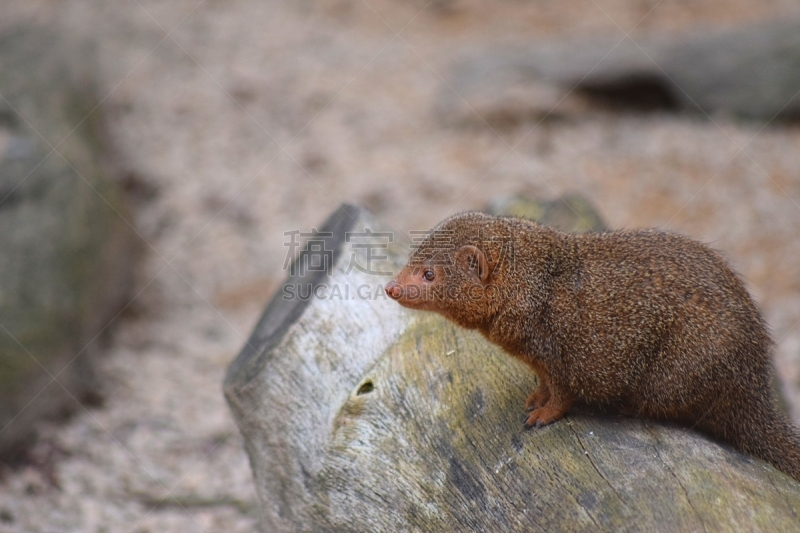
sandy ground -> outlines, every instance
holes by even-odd
[[[102,369],[110,388],[105,406],[82,411],[66,424],[50,427],[36,451],[43,464],[4,472],[0,481],[0,531],[174,532],[201,531],[251,531],[257,528],[258,512],[247,460],[221,391],[222,379],[283,273],[286,230],[310,230],[342,201],[363,203],[400,231],[426,228],[453,211],[479,207],[494,195],[517,193],[549,197],[576,190],[591,198],[612,227],[658,226],[689,234],[722,250],[745,277],[775,333],[777,365],[797,422],[800,417],[800,244],[800,127],[739,123],[725,117],[615,114],[592,108],[574,117],[491,126],[478,120],[463,126],[446,125],[435,112],[435,102],[445,94],[451,65],[467,51],[554,36],[600,34],[632,37],[696,25],[731,25],[799,13],[794,1],[581,0],[574,2],[327,0],[315,2],[238,0],[130,1],[73,0],[49,1],[3,0],[0,28],[26,19],[55,21],[93,41],[110,119],[110,134],[132,179],[151,192],[149,201],[138,203],[133,224],[146,246],[132,303],[115,323]]]

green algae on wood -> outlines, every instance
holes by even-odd
[[[438,316],[421,315],[413,319],[401,337],[379,359],[366,377],[374,386],[370,394],[352,394],[336,416],[317,490],[320,503],[313,518],[315,528],[338,531],[389,530],[451,531],[456,530],[548,531],[593,530],[657,529],[667,523],[676,530],[727,529],[786,529],[798,522],[793,510],[800,509],[800,484],[768,466],[689,430],[639,419],[581,409],[550,426],[534,430],[523,429],[523,401],[537,384],[533,374],[523,365],[487,343],[480,335],[457,328]]]

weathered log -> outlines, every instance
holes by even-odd
[[[687,428],[580,408],[550,426],[535,430],[523,430],[525,397],[536,387],[536,377],[525,367],[476,334],[459,328],[437,316],[407,311],[384,297],[381,286],[390,276],[371,275],[352,266],[366,264],[367,253],[346,233],[389,230],[363,209],[344,205],[330,217],[320,232],[331,232],[324,242],[331,265],[330,273],[311,271],[311,251],[304,251],[294,264],[298,268],[268,306],[246,347],[228,371],[224,391],[245,439],[261,503],[264,531],[597,531],[789,530],[800,524],[800,483],[769,466]],[[371,262],[372,271],[394,271],[405,261],[409,243],[396,234],[383,259]],[[308,293],[297,288],[305,284],[316,289],[320,298],[290,298]]]

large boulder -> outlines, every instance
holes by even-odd
[[[123,305],[131,283],[133,257],[136,249],[135,234],[122,217],[129,217],[111,172],[102,130],[100,99],[91,77],[87,51],[50,28],[28,26],[0,33],[0,428],[0,457],[8,458],[20,452],[35,433],[35,422],[44,417],[62,416],[78,407],[77,401],[97,402],[100,389],[90,361],[96,351],[97,337]]]
[[[524,430],[523,404],[537,383],[529,369],[480,337],[434,315],[409,312],[383,297],[381,287],[405,261],[409,242],[395,232],[393,243],[376,236],[370,248],[353,235],[392,233],[390,229],[359,207],[343,206],[331,216],[296,261],[284,286],[269,304],[245,347],[229,368],[223,389],[244,438],[260,500],[265,532],[368,531],[690,531],[705,530],[778,531],[796,528],[800,501],[800,483],[773,468],[686,428],[579,408],[545,429]],[[552,219],[572,230],[583,225],[585,202],[569,199],[540,204],[541,212],[569,210]],[[518,206],[517,199],[497,201],[495,208]],[[329,269],[311,268],[328,261]]]
[[[798,119],[800,111],[800,19],[790,19],[725,30],[702,29],[679,34],[617,36],[559,40],[537,40],[526,46],[505,47],[470,53],[454,66],[452,75],[442,89],[437,108],[444,120],[451,123],[472,122],[515,122],[529,117],[562,116],[585,110],[583,100],[575,95],[587,95],[606,104],[637,109],[662,109],[685,110],[703,115],[722,113],[759,121]]]

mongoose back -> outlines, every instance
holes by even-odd
[[[385,287],[388,295],[406,307],[437,312],[464,327],[479,330],[486,338],[529,365],[539,377],[539,388],[527,398],[527,426],[541,426],[561,419],[576,401],[614,406],[645,417],[676,421],[699,429],[745,452],[766,460],[800,481],[800,436],[777,406],[777,400],[771,386],[771,339],[759,311],[741,281],[719,254],[702,244],[679,235],[653,230],[568,234],[522,219],[468,212],[445,219],[421,241],[398,276]]]

